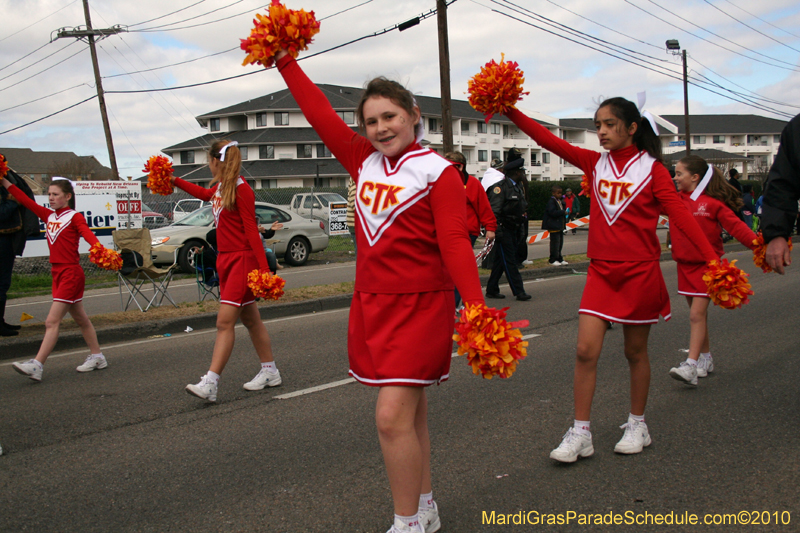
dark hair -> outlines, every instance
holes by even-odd
[[[76,208],[74,188],[70,180],[66,179],[61,179],[57,180],[53,180],[49,186],[56,186],[61,189],[64,194],[70,194],[71,196],[68,201],[68,206],[73,210]]]
[[[621,97],[615,97],[604,100],[598,107],[598,110],[604,107],[608,106],[614,116],[621,120],[627,130],[633,123],[637,123],[637,129],[633,136],[633,142],[640,151],[645,151],[659,162],[663,163],[661,142],[647,119],[642,117],[637,106],[632,102]],[[597,116],[595,112],[595,121]]]
[[[562,191],[563,190],[561,186],[559,185],[553,185],[551,189],[551,192],[554,193],[558,191]]]
[[[365,130],[365,121],[363,113],[363,108],[366,101],[373,97],[382,97],[387,98],[407,112],[413,117],[414,113],[414,108],[418,107],[412,93],[399,83],[381,76],[374,79],[367,83],[356,111],[359,129],[363,134]],[[416,135],[419,126],[415,123],[414,129]]]
[[[721,201],[734,211],[738,213],[744,204],[738,190],[728,183],[721,171],[717,168],[713,166],[713,174],[711,179],[704,191],[704,193],[711,197]],[[683,157],[680,161],[691,175],[697,174],[702,178],[709,168],[709,164],[701,157],[694,155]]]
[[[463,184],[466,185],[469,178],[469,175],[466,168],[467,163],[466,158],[462,152],[458,151],[453,151],[445,154],[445,159],[455,164],[458,164],[462,166],[460,172]]]

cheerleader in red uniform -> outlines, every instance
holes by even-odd
[[[615,452],[626,454],[639,453],[652,442],[643,416],[649,391],[650,373],[647,344],[651,324],[657,323],[660,316],[670,319],[670,303],[659,262],[661,247],[655,230],[662,207],[669,215],[671,224],[686,233],[705,261],[716,259],[717,255],[679,198],[668,172],[661,162],[661,145],[653,122],[642,117],[635,104],[622,98],[612,98],[601,103],[594,117],[600,144],[609,152],[601,153],[576,147],[554,135],[514,108],[506,115],[540,145],[580,168],[589,176],[592,220],[587,253],[590,265],[579,311],[578,345],[574,381],[575,423],[564,436],[561,444],[551,452],[550,457],[561,462],[573,462],[594,452],[590,430],[590,412],[596,383],[597,365],[609,321],[623,324],[625,352],[629,364],[631,385],[631,408],[622,438],[615,447]]]
[[[212,174],[212,187],[207,189],[178,178],[172,178],[174,185],[203,201],[211,201],[216,224],[218,257],[216,264],[220,281],[220,305],[217,321],[217,333],[210,368],[197,384],[186,385],[187,393],[212,402],[216,402],[219,379],[231,355],[235,339],[235,324],[239,318],[248,331],[261,363],[261,369],[251,381],[244,384],[244,389],[252,391],[280,385],[282,380],[273,358],[270,337],[263,323],[255,301],[256,297],[247,285],[247,274],[253,270],[270,271],[256,223],[255,208],[255,198],[252,188],[240,177],[241,155],[236,142],[218,141],[211,146],[208,163]]]
[[[348,333],[349,374],[363,384],[380,387],[376,409],[376,425],[393,496],[395,520],[390,532],[434,532],[440,528],[438,510],[432,495],[426,387],[448,379],[451,359],[454,309],[453,279],[466,304],[484,303],[466,225],[464,185],[458,171],[450,162],[418,143],[424,134],[419,108],[410,92],[398,83],[382,78],[376,78],[367,85],[356,112],[363,136],[356,134],[339,118],[322,92],[304,74],[295,60],[282,51],[276,64],[309,123],[356,182],[356,238],[359,253]]]
[[[56,344],[62,319],[68,312],[79,327],[91,353],[82,365],[77,367],[78,372],[87,372],[108,367],[108,363],[100,349],[95,329],[82,304],[85,282],[84,272],[79,263],[78,249],[80,236],[91,245],[99,242],[88,226],[83,215],[75,210],[75,194],[71,181],[56,177],[47,190],[51,210],[37,204],[4,177],[2,183],[18,202],[36,214],[45,224],[45,231],[49,249],[52,278],[53,303],[45,321],[46,331],[40,348],[35,358],[28,361],[11,365],[15,370],[35,381],[42,381],[43,366]]]
[[[722,227],[745,246],[754,249],[757,236],[736,215],[743,203],[736,190],[728,184],[721,172],[698,156],[683,157],[677,164],[674,180],[677,185],[682,200],[703,231],[719,258],[724,254],[721,232]],[[710,351],[707,318],[710,301],[703,278],[706,263],[697,253],[695,248],[681,232],[675,232],[672,241],[672,255],[678,266],[678,292],[686,297],[690,310],[690,339],[689,358],[670,370],[670,377],[696,387],[699,377],[704,377],[715,368]]]

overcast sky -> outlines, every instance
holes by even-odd
[[[665,52],[665,39],[676,39],[688,50],[690,76],[721,94],[741,93],[736,100],[757,102],[769,109],[758,109],[690,85],[690,113],[753,113],[783,119],[800,112],[800,3],[796,0],[519,0],[514,1],[458,0],[448,8],[452,98],[465,99],[467,80],[492,58],[516,60],[525,73],[527,95],[519,106],[559,117],[591,117],[599,98],[620,95],[635,101],[637,92],[647,90],[647,109],[659,114],[683,113],[682,82],[660,73],[666,69],[681,77],[680,60]],[[128,26],[130,31],[102,40],[97,46],[105,91],[125,91],[190,85],[255,71],[243,78],[185,89],[153,93],[110,94],[106,96],[120,174],[139,176],[145,160],[167,146],[204,134],[194,116],[286,88],[278,72],[253,66],[241,67],[245,53],[238,49],[239,39],[248,36],[254,12],[263,11],[269,0],[90,0],[93,27]],[[0,133],[64,109],[96,94],[88,45],[64,37],[48,44],[58,28],[85,25],[82,0],[0,0]],[[419,94],[440,96],[436,15],[401,33],[395,30],[300,62],[314,82],[360,87],[377,74],[397,79]],[[288,8],[314,10],[322,25],[306,56],[384,30],[435,8],[436,0],[289,0]],[[0,147],[20,147],[94,155],[105,165],[109,161],[96,98],[37,123],[0,135]],[[198,59],[185,64],[133,75],[127,73]],[[562,26],[553,29],[528,14],[541,15]],[[572,41],[588,42],[568,30],[596,39],[591,49]]]

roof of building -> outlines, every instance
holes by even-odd
[[[735,162],[744,161],[751,162],[755,159],[737,154],[716,149],[691,149],[691,154],[698,156],[711,163]],[[664,154],[663,157],[666,162],[676,162],[685,156],[685,151],[683,150],[669,154]]]
[[[9,166],[20,174],[49,174],[55,168],[75,162],[79,163],[80,168],[89,170],[92,174],[96,174],[98,178],[107,178],[111,173],[111,169],[100,164],[94,156],[78,156],[72,152],[66,152],[34,151],[29,148],[0,148],[0,152],[7,158]]]
[[[316,177],[319,169],[319,178],[348,176],[347,170],[334,158],[326,158],[324,159],[283,159],[242,161],[241,175],[246,179],[310,178]],[[208,165],[179,165],[174,167],[174,175],[192,182],[209,182],[212,178]]]
[[[727,135],[762,134],[780,134],[786,125],[786,121],[750,114],[725,114],[721,115],[690,115],[690,130],[692,135],[703,134],[723,134]],[[685,122],[684,115],[659,115],[664,119],[678,127],[679,134],[685,134]]]
[[[593,118],[566,118],[564,119],[559,119],[559,126],[565,127],[583,129],[590,131],[596,131],[594,120]]]
[[[277,144],[282,143],[294,144],[301,143],[322,143],[319,135],[310,127],[303,128],[275,126],[273,127],[221,133],[207,134],[163,149],[163,151],[196,149],[200,148],[205,149],[211,146],[217,140],[233,138],[241,145]]]

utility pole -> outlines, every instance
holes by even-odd
[[[72,37],[80,39],[86,38],[89,44],[100,109],[106,140],[112,172],[112,179],[116,180],[120,180],[109,122],[108,120],[103,88],[99,68],[95,44],[95,37],[103,38],[112,35],[127,31],[127,30],[119,26],[115,26],[112,28],[96,30],[92,28],[88,0],[83,0],[84,13],[86,24],[86,29],[75,28],[71,29],[62,28],[57,31],[57,38],[68,37]]]
[[[446,0],[437,0],[437,12],[439,43],[439,57],[442,113],[443,131],[443,149],[445,153],[453,151],[453,138],[450,85],[450,68],[448,35],[447,16],[447,5]]]
[[[685,122],[685,138],[686,156],[691,155],[689,112],[688,92],[687,71],[687,52],[684,48],[682,51],[683,71],[684,106]]]

